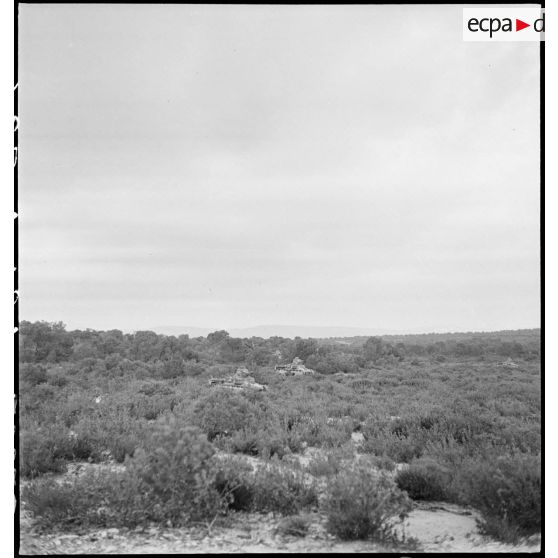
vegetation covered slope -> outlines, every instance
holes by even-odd
[[[339,536],[390,536],[390,517],[409,510],[406,498],[444,500],[473,505],[483,514],[483,530],[506,541],[541,530],[540,334],[538,330],[507,332],[337,339],[232,338],[223,330],[198,338],[163,336],[145,330],[128,335],[118,331],[67,331],[62,323],[20,323],[20,474],[34,480],[25,498],[37,516],[52,522],[135,524],[144,521],[188,522],[238,509],[259,510],[268,507],[289,515],[319,504],[329,514],[331,531]],[[53,485],[47,473],[60,472],[73,460],[126,462],[126,472],[81,480],[81,485]],[[267,386],[266,392],[236,391],[209,387],[208,378],[228,375],[245,364],[258,382]],[[311,463],[307,471],[313,479],[325,478],[327,492],[321,500],[300,474],[287,466],[288,457],[303,453],[308,447],[321,448],[325,457]],[[263,459],[270,467],[255,474],[215,457],[219,452],[248,454]],[[296,356],[319,373],[313,376],[283,378],[274,372],[274,365],[291,361]],[[360,509],[351,508],[358,517],[344,513],[343,493],[363,494],[363,486],[375,487]],[[362,441],[358,451],[366,457],[365,464],[340,467],[341,460],[351,453],[356,432]],[[392,470],[397,462],[408,464],[389,480],[370,481],[370,468]],[[390,502],[390,510],[373,507],[378,493],[389,494],[381,501]],[[145,500],[133,500],[139,492]]]

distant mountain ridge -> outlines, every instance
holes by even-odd
[[[160,326],[151,328],[151,330],[159,334],[180,336],[178,335],[187,334],[191,337],[207,336],[210,333],[220,329],[225,329],[233,337],[243,338],[258,337],[267,338],[275,336],[287,338],[301,337],[306,338],[352,337],[357,336],[392,335],[402,334],[405,332],[398,330],[394,330],[336,326],[303,326],[281,325],[261,325],[244,328],[203,328],[191,326]]]

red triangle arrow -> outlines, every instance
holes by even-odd
[[[516,19],[516,32],[524,29],[530,26],[530,24],[528,24],[522,21],[523,20]]]

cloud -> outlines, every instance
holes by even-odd
[[[539,316],[538,233],[539,176],[538,45],[526,43],[464,43],[461,39],[461,9],[453,6],[227,6],[21,5],[20,10],[20,213],[22,318],[62,319],[72,326],[134,329],[166,324],[241,327],[262,323],[310,324],[373,327],[490,329],[536,325]]]

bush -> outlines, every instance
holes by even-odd
[[[21,363],[19,367],[19,377],[21,382],[24,382],[30,386],[35,386],[42,383],[46,383],[48,379],[46,368],[42,365],[38,364],[25,363]]]
[[[31,512],[43,523],[51,526],[60,524],[119,525],[130,527],[151,522],[185,525],[192,522],[209,520],[226,511],[227,497],[216,488],[217,467],[213,457],[214,450],[198,430],[178,425],[173,419],[157,423],[147,437],[145,448],[137,451],[135,457],[126,459],[126,470],[122,472],[105,471],[89,473],[78,477],[71,482],[59,483],[49,478],[34,482],[24,489],[22,496]]]
[[[450,481],[450,475],[448,470],[443,468],[435,462],[430,460],[422,459],[411,463],[408,467],[398,472],[395,480],[398,487],[402,490],[406,491],[413,500],[428,500],[433,501],[446,499],[447,495],[447,488]]]
[[[72,443],[71,448],[71,459],[82,460],[92,459],[96,448],[97,442],[93,434],[83,431],[74,436],[71,436]],[[96,456],[98,461],[99,457],[100,456]]]
[[[258,453],[263,459],[269,459],[275,457],[281,459],[287,454],[291,453],[290,442],[288,437],[277,434],[276,432],[260,431],[258,434],[258,439],[257,443]]]
[[[164,382],[158,381],[146,381],[141,384],[137,392],[147,396],[164,395],[172,395],[174,390]]]
[[[236,511],[247,511],[251,509],[253,498],[253,491],[252,484],[249,479],[253,472],[252,466],[248,462],[241,458],[227,456],[227,458],[218,460],[217,467],[218,471],[216,476],[214,485],[217,490],[227,498],[228,507]]]
[[[258,447],[258,437],[256,433],[251,433],[243,430],[232,433],[230,437],[221,434],[212,441],[220,448],[233,453],[239,453],[254,456],[258,455],[259,452]]]
[[[99,508],[102,500],[101,490],[95,489],[93,501],[90,497],[91,493],[85,490],[85,483],[81,478],[79,483],[61,483],[51,478],[33,481],[22,489],[21,493],[25,506],[35,517],[39,524],[47,526],[64,526],[74,522],[87,523],[87,514]]]
[[[146,420],[154,420],[161,416],[164,412],[168,410],[172,411],[178,401],[175,395],[163,395],[159,394],[147,395],[140,394],[135,396],[134,400],[129,405],[129,413],[132,418],[142,418]]]
[[[542,489],[541,478],[541,456],[523,455],[509,457],[501,457],[492,462],[470,462],[465,464],[459,473],[459,484],[461,497],[463,501],[477,508],[482,514],[481,528],[484,533],[505,541],[515,541],[518,537],[539,533],[542,525],[541,493]]]
[[[318,436],[319,446],[326,448],[337,448],[344,445],[351,439],[352,429],[352,425],[348,423],[335,426],[326,426],[321,428]]]
[[[327,477],[338,474],[342,469],[343,463],[341,458],[335,453],[328,453],[326,454],[319,454],[314,456],[307,465],[306,469],[308,473],[316,477]]]
[[[34,516],[38,524],[50,528],[65,528],[78,525],[91,526],[132,526],[150,520],[151,502],[144,497],[139,481],[122,472],[102,470],[91,470],[70,480],[63,481],[52,478],[36,479],[22,489],[22,500],[25,506]]]
[[[184,367],[184,371],[185,375],[190,376],[198,376],[204,373],[206,369],[204,365],[199,363],[194,360],[190,360],[185,363]]]
[[[23,477],[33,478],[48,472],[63,472],[66,468],[66,460],[72,458],[73,454],[73,443],[68,435],[68,431],[56,425],[48,429],[40,428],[35,425],[32,430],[24,431],[21,433],[20,444],[20,472]]]
[[[392,479],[385,473],[379,473],[364,465],[354,465],[329,481],[323,505],[324,510],[327,517],[327,528],[329,532],[344,540],[369,539],[384,541],[397,541],[397,535],[394,529],[395,523],[404,519],[412,507],[411,501],[405,493],[399,490]]]
[[[179,424],[173,416],[156,424],[146,441],[145,448],[137,449],[134,456],[126,461],[126,476],[139,479],[145,497],[160,505],[154,513],[152,519],[156,521],[163,519],[182,524],[194,520],[206,519],[220,513],[225,508],[222,498],[214,486],[217,470],[212,459],[215,449],[197,429]]]
[[[304,416],[300,418],[296,417],[287,418],[287,429],[292,436],[296,436],[297,439],[311,447],[336,448],[344,445],[351,439],[352,429],[352,422],[340,422],[337,424],[327,424],[325,417],[316,417]]]
[[[291,452],[290,445],[293,445],[288,437],[270,427],[269,429],[254,431],[250,429],[245,429],[234,432],[230,435],[226,436],[218,436],[213,441],[217,446],[229,452],[236,453],[241,453],[252,456],[260,456],[266,459],[276,456],[281,459],[285,455]]]
[[[313,483],[307,481],[303,472],[283,468],[277,465],[266,465],[256,472],[252,480],[253,499],[252,506],[252,511],[267,512],[275,511],[286,515],[299,513],[302,509],[317,505],[318,501],[317,491]]]
[[[283,519],[276,528],[276,533],[287,536],[305,537],[308,532],[310,524],[309,518],[304,516],[294,516]]]
[[[68,379],[66,375],[62,372],[58,371],[53,371],[48,376],[48,383],[55,387],[62,388],[68,384]]]
[[[226,436],[238,431],[249,428],[252,424],[259,425],[262,412],[257,405],[252,404],[244,394],[235,393],[227,390],[216,389],[196,402],[192,414],[192,421],[206,433],[209,441],[213,440],[218,436]]]
[[[361,446],[363,452],[378,456],[385,456],[399,463],[408,463],[417,458],[422,456],[424,449],[424,443],[412,437],[407,438],[403,437],[401,438],[395,434],[387,433],[381,433],[377,434],[373,437],[366,433],[364,433],[365,439]]]
[[[393,460],[388,457],[384,455],[379,456],[370,456],[369,459],[372,466],[378,469],[383,470],[390,472],[395,471],[396,465]]]
[[[304,473],[290,469],[275,463],[261,466],[254,472],[249,464],[239,459],[220,460],[216,486],[221,494],[229,496],[229,507],[236,510],[244,510],[258,512],[278,512],[286,515],[295,514],[306,508],[317,505],[318,501],[317,493],[314,484],[306,479]]]
[[[119,463],[123,463],[127,456],[133,456],[138,443],[135,437],[130,434],[116,434],[107,442],[107,449],[114,460]]]

